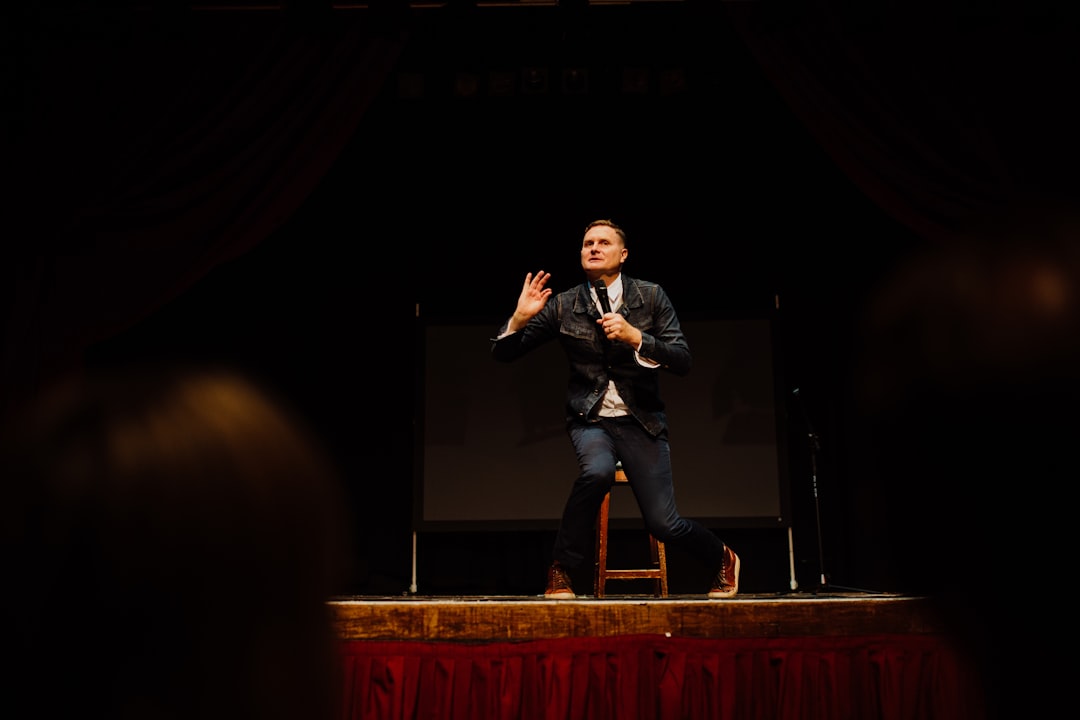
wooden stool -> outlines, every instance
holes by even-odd
[[[659,541],[649,532],[651,567],[631,569],[609,569],[607,564],[608,558],[608,527],[611,493],[610,489],[605,497],[598,513],[596,532],[595,570],[594,577],[594,596],[599,599],[605,596],[606,583],[610,580],[652,579],[654,583],[654,597],[668,597],[668,586],[666,557],[664,543]],[[629,484],[620,461],[616,467],[615,484]]]

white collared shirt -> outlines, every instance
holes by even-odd
[[[623,286],[620,274],[611,284],[607,286],[607,294],[612,312],[617,312],[621,304],[622,300]],[[590,291],[593,301],[601,315],[603,315],[603,309],[599,302],[595,288],[590,283]]]
[[[617,417],[629,414],[629,409],[617,391],[614,381],[609,380],[608,388],[604,396],[599,414],[603,417]],[[617,312],[622,303],[623,286],[620,274],[607,288],[607,294],[612,312]],[[635,358],[640,365],[652,368],[658,367],[658,363],[641,357],[638,353],[639,348],[635,348]],[[599,302],[595,288],[590,285],[590,292],[599,312],[603,315],[603,309]]]

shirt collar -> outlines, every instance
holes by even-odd
[[[613,309],[617,309],[620,304],[623,288],[621,272],[612,283],[607,288],[609,300]]]
[[[621,299],[623,288],[621,272],[612,283],[607,286],[607,293],[610,305],[613,310],[617,310],[621,303]],[[595,288],[589,283],[590,293],[595,305],[599,303]]]

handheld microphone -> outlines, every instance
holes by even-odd
[[[599,301],[604,313],[607,314],[611,312],[611,307],[607,292],[607,286],[601,278],[592,283],[595,290]]]

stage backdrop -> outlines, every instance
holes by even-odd
[[[417,460],[414,517],[416,530],[555,529],[576,470],[575,456],[564,428],[564,401],[567,364],[560,346],[554,341],[509,365],[492,360],[489,342],[498,325],[451,324],[419,320],[422,366],[418,385]],[[667,402],[676,496],[681,512],[712,527],[786,527],[790,526],[785,440],[786,427],[781,376],[775,360],[776,329],[773,317],[682,322],[695,362],[686,378],[664,373],[660,389]],[[629,489],[613,492],[611,527],[640,527],[640,515]]]

